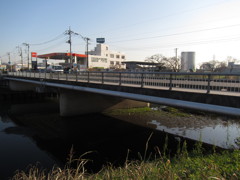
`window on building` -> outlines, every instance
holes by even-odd
[[[110,61],[110,64],[113,65],[114,65],[114,61]]]
[[[114,54],[110,54],[110,58],[114,58]]]
[[[106,47],[106,50],[108,50],[108,47]]]
[[[125,56],[123,55],[120,57],[123,59],[125,59]]]
[[[116,65],[119,65],[121,63],[118,61],[116,61]]]
[[[120,56],[121,55],[116,55],[116,59],[117,57],[119,60]]]

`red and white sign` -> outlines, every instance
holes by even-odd
[[[37,53],[35,52],[31,52],[31,57],[37,57]]]

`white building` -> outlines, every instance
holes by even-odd
[[[120,69],[125,68],[125,65],[121,63],[124,61],[125,61],[125,54],[118,52],[111,51],[109,50],[109,46],[105,44],[97,44],[97,45],[94,50],[88,52],[89,56],[88,57],[88,64],[89,68],[95,68],[114,69]]]

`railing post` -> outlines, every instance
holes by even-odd
[[[210,92],[210,88],[211,76],[212,75],[208,74],[208,81],[207,90],[207,94],[211,93]]]
[[[121,78],[122,80],[122,74],[123,73],[119,72],[119,85],[120,87],[122,83]]]
[[[86,75],[88,75],[87,80],[88,84],[90,81],[90,73],[91,72],[87,71],[88,74]]]
[[[141,76],[141,88],[145,87],[144,86],[144,75],[142,71]]]
[[[104,72],[101,72],[102,80],[102,84],[104,84]]]
[[[172,88],[172,74],[170,74],[170,78],[169,89],[171,92]]]

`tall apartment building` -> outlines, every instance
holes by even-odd
[[[89,55],[88,60],[88,64],[89,68],[93,68],[95,67],[107,69],[116,69],[125,68],[125,65],[121,63],[124,61],[125,61],[125,54],[118,52],[110,51],[108,45],[104,44],[100,43],[102,44],[97,44],[97,45],[94,49],[94,50],[88,52]]]

